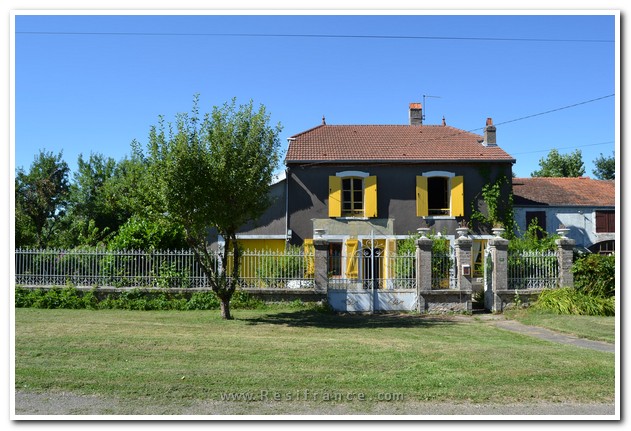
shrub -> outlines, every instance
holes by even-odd
[[[614,255],[605,255],[591,254],[576,260],[573,265],[572,270],[574,278],[574,284],[576,289],[584,293],[607,298],[615,296],[615,259]]]
[[[233,295],[231,301],[231,306],[236,309],[257,309],[262,308],[266,305],[262,300],[256,299],[246,292],[242,290],[236,290]]]
[[[27,289],[16,285],[15,294],[15,306],[21,308],[29,307],[51,309],[57,308],[78,309],[115,309],[138,310],[215,310],[220,308],[220,302],[215,293],[211,291],[193,293],[189,299],[180,294],[174,295],[165,292],[155,293],[144,292],[139,289],[134,289],[123,291],[115,295],[109,295],[99,301],[94,290],[85,292],[79,290],[72,286],[47,290],[41,289]],[[236,290],[230,304],[236,309],[258,309],[267,306],[264,302],[241,290]]]
[[[509,244],[509,251],[553,251],[557,249],[555,241],[560,237],[557,235],[550,235],[539,226],[538,225],[536,220],[533,220],[521,237],[517,237],[511,240]]]
[[[286,281],[295,278],[299,279],[304,277],[304,257],[301,253],[301,248],[297,246],[291,246],[285,253],[271,254],[262,257],[257,265],[256,272],[256,276],[262,281],[264,286],[269,287],[277,287],[282,288],[286,287]]]
[[[186,305],[185,310],[209,310],[218,309],[220,306],[220,302],[214,292],[210,291],[211,292],[196,292],[191,296]]]
[[[605,316],[615,316],[615,297],[606,298],[598,296],[589,295],[572,288],[560,288],[558,289],[549,289],[542,291],[537,300],[531,307],[536,310],[553,312],[557,314],[580,315]]]

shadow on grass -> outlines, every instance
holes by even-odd
[[[458,323],[445,317],[400,313],[375,314],[371,315],[365,314],[344,314],[328,313],[315,310],[297,310],[289,312],[270,313],[259,317],[239,319],[250,325],[265,324],[273,324],[297,327],[316,327],[338,329],[345,328],[417,328],[441,325],[453,325]]]

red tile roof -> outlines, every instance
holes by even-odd
[[[492,161],[514,162],[514,158],[497,146],[482,146],[482,136],[449,126],[435,125],[321,125],[291,137],[285,162],[340,161],[348,162],[361,161]]]
[[[573,178],[532,177],[534,178],[512,178],[514,204],[518,206],[584,206],[611,207],[615,206],[615,181],[596,180],[585,177]]]

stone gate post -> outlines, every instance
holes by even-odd
[[[417,310],[419,313],[423,313],[426,307],[424,298],[422,292],[431,290],[431,284],[432,246],[433,240],[424,236],[416,240],[416,273],[417,295]]]
[[[473,241],[469,236],[461,236],[455,240],[455,254],[457,275],[456,273],[457,281],[457,289],[471,291],[472,289],[472,284],[471,280],[472,276],[472,269],[471,265],[472,261],[472,257],[471,252]]]
[[[561,237],[554,242],[557,244],[557,254],[559,269],[559,287],[574,287],[572,270],[573,258],[573,251],[576,241],[572,239],[564,237]]]
[[[488,240],[488,245],[490,252],[492,264],[490,291],[485,291],[485,307],[493,312],[502,311],[502,302],[500,297],[496,292],[508,289],[508,248],[509,240],[498,237]]]
[[[314,278],[315,290],[319,292],[326,292],[328,287],[328,241],[323,239],[313,239],[314,249]]]

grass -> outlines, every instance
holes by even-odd
[[[201,400],[220,400],[225,393],[276,394],[286,395],[299,393],[362,394],[368,402],[376,402],[386,394],[404,401],[496,402],[501,403],[546,401],[613,402],[615,389],[614,354],[555,344],[501,330],[477,321],[466,322],[411,314],[366,316],[326,314],[312,310],[244,310],[235,312],[235,321],[222,321],[216,311],[49,310],[20,308],[15,310],[15,373],[16,389],[38,392],[66,391],[81,394],[92,394],[137,402],[180,405]]]
[[[521,309],[519,310],[509,310],[504,313],[507,317],[528,325],[538,326],[588,339],[613,343],[615,342],[615,317],[593,316],[563,315],[529,309]]]

